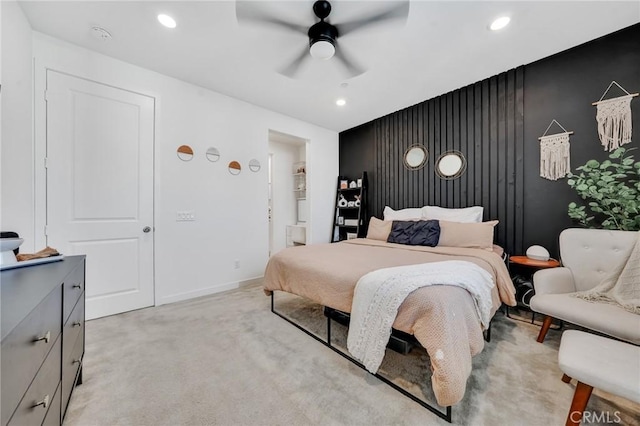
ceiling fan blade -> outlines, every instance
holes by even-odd
[[[348,72],[350,78],[355,77],[359,75],[364,73],[366,70],[358,64],[353,60],[347,58],[343,49],[338,45],[336,45],[336,51],[334,57],[345,67]]]
[[[343,36],[352,32],[368,26],[392,20],[406,19],[409,12],[409,1],[404,1],[397,5],[396,5],[385,11],[372,15],[368,17],[345,22],[341,24],[333,24],[337,27],[339,36]]]
[[[288,29],[301,34],[307,35],[308,27],[283,20],[265,11],[261,6],[265,2],[251,1],[236,1],[236,17],[239,24],[252,22],[251,23],[263,24],[271,26],[275,26]]]
[[[283,68],[277,71],[281,74],[290,78],[295,78],[299,70],[301,65],[304,61],[310,57],[308,45],[305,45],[304,49],[292,60],[290,64]]]

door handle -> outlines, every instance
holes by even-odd
[[[143,228],[143,232],[145,233],[149,233],[151,231],[151,227],[147,226]]]

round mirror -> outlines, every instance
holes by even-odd
[[[420,145],[415,145],[410,147],[405,151],[404,158],[404,163],[406,168],[410,170],[417,170],[422,168],[425,164],[428,157],[428,152],[424,146]]]
[[[229,172],[233,175],[237,175],[240,174],[241,170],[241,166],[239,162],[235,161],[233,161],[229,163],[228,168]]]
[[[460,177],[466,169],[466,160],[463,154],[458,151],[449,151],[442,154],[438,159],[436,163],[436,171],[439,176],[440,177],[448,180]]]
[[[190,146],[186,145],[183,145],[177,148],[177,157],[183,161],[188,161],[192,160],[194,154],[193,150]]]
[[[258,172],[261,168],[261,166],[260,162],[256,159],[252,159],[249,163],[249,169],[254,172]]]
[[[220,154],[218,149],[214,147],[211,147],[207,149],[206,154],[207,159],[211,162],[217,162],[220,158]]]

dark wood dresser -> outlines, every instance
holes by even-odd
[[[84,354],[85,288],[85,256],[71,256],[57,262],[8,270],[0,272],[1,334],[1,398],[0,425],[61,425],[74,387],[82,382],[82,363]]]

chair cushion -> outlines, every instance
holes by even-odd
[[[591,386],[636,402],[640,402],[640,347],[626,343],[574,330],[568,330],[563,333],[558,357],[560,369],[569,376]]]
[[[640,344],[640,316],[627,311],[617,305],[597,302],[591,302],[571,296],[572,292],[568,294],[549,294],[535,295],[531,300],[530,305],[534,311],[587,328],[636,344]]]

